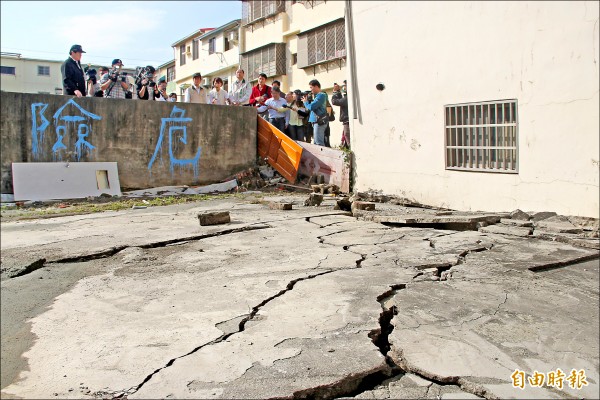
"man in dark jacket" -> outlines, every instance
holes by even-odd
[[[350,148],[350,134],[349,125],[348,106],[346,86],[346,80],[344,80],[340,91],[340,86],[334,83],[334,92],[332,96],[332,104],[340,107],[340,115],[339,119],[343,126],[343,131],[341,145],[342,148]]]
[[[82,53],[85,53],[80,45],[73,45],[71,48],[69,53],[70,57],[62,64],[61,68],[63,83],[63,94],[70,95],[74,95],[78,97],[86,96],[86,87],[84,73],[80,62],[82,57]]]

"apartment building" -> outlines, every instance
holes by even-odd
[[[200,72],[203,76],[202,85],[209,89],[212,87],[212,80],[218,76],[224,80],[224,89],[228,90],[229,82],[235,81],[235,72],[239,65],[239,41],[240,19],[235,19],[217,28],[209,28],[201,29],[173,44],[176,76],[174,80],[178,95],[183,93],[193,82],[192,77],[193,73]]]
[[[355,190],[373,189],[414,199],[425,204],[463,210],[511,211],[517,208],[527,211],[554,211],[562,215],[599,216],[600,163],[599,146],[600,115],[598,62],[599,56],[598,1],[438,2],[347,1],[350,113],[352,145],[356,160]],[[393,52],[388,41],[375,38],[394,38]]]
[[[167,84],[167,93],[174,93],[178,94],[178,100],[182,98],[179,95],[179,89],[177,88],[176,75],[176,64],[174,59],[162,64],[158,66],[156,76],[158,81],[161,77],[165,77]]]
[[[62,94],[62,81],[61,66],[64,60],[60,61],[43,59],[29,58],[22,57],[20,53],[6,53],[2,52],[0,56],[1,63],[0,86],[2,91],[29,93]]]
[[[244,38],[244,48],[241,54],[240,65],[246,72],[246,78],[255,84],[259,73],[265,73],[268,77],[268,83],[279,79],[283,90],[309,90],[308,82],[316,78],[321,84],[324,91],[331,97],[334,83],[342,84],[346,77],[346,47],[344,14],[345,10],[345,3],[341,1],[323,1],[242,0],[242,34]],[[341,141],[342,126],[337,117],[335,122],[330,123],[331,129],[331,146],[339,145]],[[339,118],[339,108],[334,105],[334,110]]]

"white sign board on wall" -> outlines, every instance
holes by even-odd
[[[12,163],[12,172],[14,197],[16,201],[66,199],[84,198],[90,196],[99,196],[104,193],[111,195],[121,196],[121,192],[117,166],[117,162],[40,162],[38,163]]]

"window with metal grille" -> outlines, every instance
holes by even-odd
[[[186,48],[185,44],[180,46],[180,65],[185,65],[186,61]]]
[[[214,37],[210,39],[209,40],[209,54],[211,54],[215,53],[216,49],[216,38]]]
[[[346,57],[345,36],[345,29],[344,20],[342,19],[298,35],[298,67],[302,68]]]
[[[195,60],[199,58],[199,41],[197,40],[193,40],[192,45],[192,59]]]
[[[0,72],[1,74],[14,75],[16,74],[16,67],[1,66],[0,68]]]
[[[246,75],[249,80],[255,80],[260,73],[265,73],[268,77],[286,74],[285,43],[274,43],[249,52],[241,54],[241,68],[246,71]]]
[[[50,67],[48,66],[38,66],[38,75],[47,76],[51,75],[50,74]]]
[[[499,100],[495,101],[449,105],[445,105],[445,129],[446,169],[514,173],[518,172],[518,113],[517,100]]]
[[[167,82],[169,82],[174,81],[176,77],[175,70],[175,66],[173,66],[167,68]]]
[[[242,24],[247,25],[277,14],[281,12],[285,11],[285,1],[281,0],[243,0],[242,5]]]

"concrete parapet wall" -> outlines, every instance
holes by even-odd
[[[1,192],[12,193],[11,162],[117,162],[121,187],[125,189],[143,188],[170,185],[191,185],[218,182],[255,163],[257,152],[257,135],[256,112],[252,108],[193,104],[95,98],[1,92],[0,104],[1,114]]]

